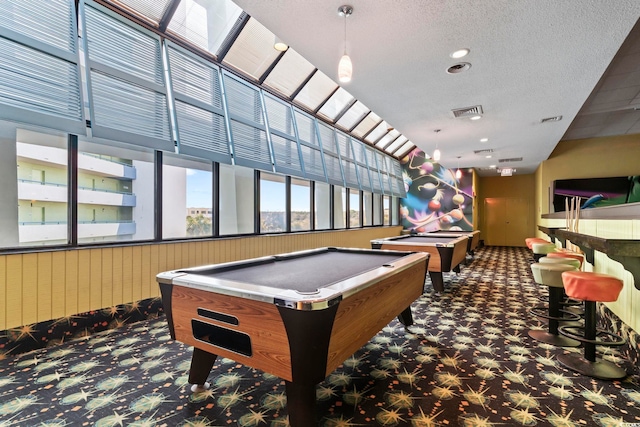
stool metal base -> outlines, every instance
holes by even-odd
[[[529,330],[528,335],[535,340],[559,347],[577,347],[582,344],[578,341],[564,336],[553,334],[547,331],[539,330]]]
[[[613,363],[602,359],[598,358],[593,362],[586,359],[580,355],[574,354],[562,354],[557,357],[559,362],[566,367],[584,375],[605,380],[610,380],[623,379],[628,375],[626,371]]]

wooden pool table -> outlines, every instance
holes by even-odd
[[[195,392],[207,388],[206,381],[217,356],[222,356],[275,375],[285,380],[290,425],[294,427],[308,427],[317,425],[315,410],[315,386],[352,354],[366,343],[396,316],[407,326],[412,324],[410,304],[422,294],[429,255],[424,253],[337,248],[322,248],[313,250],[236,262],[163,272],[157,275],[170,332],[172,338],[194,347],[189,378]]]

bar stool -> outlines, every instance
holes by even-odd
[[[550,243],[550,242],[542,238],[534,237],[530,237],[525,239],[525,243],[528,249],[532,250],[532,244],[535,243]]]
[[[547,254],[547,256],[540,258],[538,262],[545,264],[554,264],[569,265],[574,266],[576,270],[580,270],[581,266],[581,261],[572,257],[553,257],[549,256],[556,253],[554,252],[551,253]],[[569,307],[567,310],[582,317],[585,312],[579,307],[583,305],[583,302],[567,298],[564,292],[564,287],[562,290],[562,295],[560,305],[562,307]]]
[[[532,245],[533,256],[536,263],[542,257],[556,250],[556,245],[552,243],[544,241],[546,242],[533,242]]]
[[[607,331],[597,328],[596,309],[596,302],[611,302],[616,301],[623,287],[623,282],[613,276],[591,272],[573,271],[564,271],[562,276],[565,292],[569,297],[584,301],[585,307],[585,323],[584,327],[564,325],[559,327],[560,334],[579,341],[583,343],[584,349],[583,356],[575,354],[563,354],[558,356],[558,361],[565,366],[573,370],[588,376],[601,379],[621,379],[627,376],[627,372],[613,363],[596,357],[596,346],[621,346],[626,342],[622,337]]]
[[[562,273],[568,271],[577,271],[576,267],[567,264],[559,263],[533,263],[531,267],[535,283],[549,287],[548,307],[540,306],[534,307],[530,310],[530,314],[536,317],[541,318],[548,319],[548,331],[538,330],[529,330],[528,335],[532,338],[538,341],[557,346],[566,347],[576,347],[580,345],[579,341],[563,336],[558,334],[559,325],[561,321],[570,321],[574,322],[580,319],[578,315],[561,310],[561,302],[564,297],[564,291],[562,277]]]
[[[580,269],[584,261],[584,255],[579,253],[567,251],[561,250],[563,251],[556,251],[548,253],[546,256],[551,258],[560,259],[573,259],[578,261],[579,263],[578,269]]]

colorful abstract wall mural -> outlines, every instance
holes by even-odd
[[[400,201],[400,212],[403,228],[407,230],[414,230],[418,232],[427,232],[440,230],[461,231],[473,231],[473,205],[472,172],[466,169],[462,169],[462,175],[459,179],[455,176],[456,170],[448,169],[435,162],[419,149],[415,149],[401,160],[403,167],[403,178],[407,196]]]

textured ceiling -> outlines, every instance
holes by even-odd
[[[542,160],[546,159],[563,136],[568,139],[627,133],[640,133],[639,112],[628,108],[640,104],[640,50],[637,42],[609,70],[611,77],[599,81],[640,16],[640,0],[429,0],[352,0],[353,14],[347,21],[347,50],[353,62],[353,81],[342,86],[428,154],[437,147],[442,151],[441,163],[448,167],[476,167],[481,175],[493,175],[490,165],[515,167],[518,174],[533,173]],[[337,81],[337,65],[344,48],[344,20],[336,12],[343,2],[334,0],[235,0],[238,5],[268,28],[323,72]],[[482,105],[483,119],[455,118],[451,109]],[[472,63],[470,70],[457,74],[447,74],[445,69],[461,61]],[[455,50],[464,47],[472,50],[466,58],[455,60],[448,55]],[[489,159],[473,151],[493,149],[493,157]],[[541,123],[543,118],[562,115],[561,121]],[[585,110],[568,130],[584,103]],[[524,158],[518,162],[503,162],[499,159]]]

